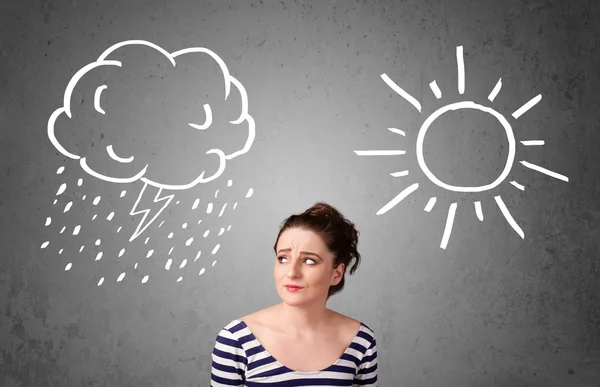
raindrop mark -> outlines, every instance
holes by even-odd
[[[45,226],[47,226],[51,224],[51,218],[49,217],[46,218]]]
[[[92,220],[95,220],[97,218],[97,214],[95,214],[92,218]]]
[[[122,199],[126,194],[126,190],[122,190],[124,191],[121,191],[120,196]]]
[[[57,174],[62,174],[65,169],[65,168],[66,167],[63,166],[59,167],[56,173]]]
[[[148,258],[152,256],[154,251],[153,249],[152,249],[148,251],[146,258]]]
[[[190,246],[192,243],[194,239],[192,236],[191,238],[189,238],[186,242],[186,246]]]
[[[57,199],[55,199],[53,203],[53,205],[56,205],[57,201]]]
[[[121,282],[125,276],[127,274],[124,272],[122,273],[121,273],[117,280],[117,282]]]
[[[79,178],[77,184],[78,186],[82,186],[83,182],[83,179],[81,178]]]
[[[199,273],[199,275],[201,275],[205,272],[205,268],[202,268]]]
[[[213,204],[212,202],[208,204],[207,207],[207,214],[213,213],[212,212],[213,208]]]
[[[222,207],[218,216],[219,217],[221,217],[223,214],[227,206],[227,203],[225,203]]]
[[[166,222],[164,220],[159,224],[158,228],[159,228]]]
[[[84,194],[82,198],[82,200],[85,200],[87,196],[87,195]]]
[[[182,277],[179,277],[177,281],[177,282],[181,282],[182,281]]]
[[[216,254],[220,247],[220,244],[217,244],[214,248],[212,252],[210,253],[214,255],[215,254]]]
[[[232,180],[228,180],[227,186],[230,187],[232,186]]]
[[[184,259],[180,265],[179,269],[181,269],[185,267],[187,263],[187,259]]]
[[[72,263],[68,263],[65,268],[65,271],[69,271],[72,267]]]
[[[97,239],[95,243],[96,247],[97,246],[101,244],[101,240],[99,239]]]
[[[117,230],[117,234],[118,233],[121,231],[122,227],[123,226],[119,226]]]
[[[179,199],[176,203],[177,205],[180,204],[180,203]]]
[[[61,248],[59,251],[59,255],[62,254],[62,253],[64,249]]]
[[[63,183],[59,188],[56,194],[56,196],[60,195],[65,192],[67,186],[66,183]]]
[[[202,219],[201,219],[197,222],[198,226],[202,221]]]
[[[253,190],[251,187],[248,191],[248,192],[245,197],[246,198],[250,198],[253,194]]]
[[[203,235],[204,239],[205,238],[209,235],[210,231],[208,230],[207,229]]]
[[[99,252],[96,257],[95,260],[96,261],[100,260],[102,258],[103,254],[103,252]]]
[[[198,252],[194,260],[194,262],[198,259],[199,259],[201,255],[201,251],[198,251]]]
[[[80,248],[79,252],[81,253],[83,251],[84,247],[84,246],[83,244]]]
[[[93,204],[93,205],[97,205],[100,202],[101,198],[102,197],[98,196],[94,199]]]
[[[174,249],[174,247],[171,247],[168,253],[168,255],[172,255],[171,254]]]
[[[66,227],[67,226],[63,226],[60,232],[61,234],[65,231]]]
[[[219,232],[218,236],[220,236],[225,232],[224,228],[221,228]]]
[[[125,252],[125,250],[126,249],[122,248],[119,253],[118,256],[118,257],[122,257]]]
[[[74,229],[73,231],[73,235],[78,235],[81,229],[81,225],[77,225]]]
[[[109,221],[111,221],[112,220],[114,216],[114,212],[111,212],[107,217],[106,219]]]
[[[72,205],[72,202],[69,202],[65,207],[63,212],[65,213],[69,211]]]
[[[212,267],[214,267],[217,262],[216,259],[214,262],[213,260]]]
[[[147,244],[149,240],[149,238],[148,236],[145,240],[144,244]]]
[[[193,210],[197,209],[199,204],[199,198],[195,199],[195,200],[192,207]]]
[[[186,229],[187,227],[187,223],[183,223],[182,226],[183,229]]]
[[[218,196],[219,191],[218,188],[215,192],[215,198],[219,197]]]
[[[234,211],[237,207],[238,203],[239,202],[235,202],[233,208]]]
[[[168,237],[170,240],[173,236],[174,235],[173,232],[170,232],[168,236]]]
[[[98,286],[101,286],[102,285],[104,281],[104,277],[102,277],[98,283],[97,287]]]
[[[137,269],[138,264],[137,261],[134,265],[134,269]]]
[[[232,226],[230,224],[227,229],[228,232],[230,230]]]
[[[149,277],[148,275],[147,275],[143,277],[142,282],[142,283],[146,283],[148,281]]]
[[[173,259],[169,258],[165,266],[166,271],[167,270],[170,270],[171,264],[172,264],[172,260]]]
[[[49,244],[49,241],[45,241],[47,242],[44,242],[41,246],[42,249],[46,248]]]

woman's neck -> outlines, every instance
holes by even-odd
[[[325,304],[298,306],[291,306],[282,302],[276,306],[276,318],[279,320],[278,325],[285,331],[293,336],[301,337],[319,332],[330,323],[333,314],[331,310],[327,309]]]

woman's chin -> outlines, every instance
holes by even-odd
[[[280,299],[281,297],[282,302],[290,306],[300,306],[306,304],[308,300],[307,300],[305,296],[298,294],[285,294],[279,293]]]

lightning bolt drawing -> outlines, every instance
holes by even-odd
[[[141,190],[136,201],[133,206],[130,215],[135,216],[133,215],[143,214],[142,218],[134,233],[129,240],[131,242],[144,232],[147,227],[154,222],[154,221],[170,203],[175,195],[171,194],[167,196],[160,197],[162,192],[162,188],[158,188],[158,190],[153,200],[154,203],[159,203],[164,202],[161,208],[157,210],[153,217],[147,222],[146,221],[153,209],[149,208],[141,210],[136,210],[139,202],[144,195],[145,190],[148,186],[148,183],[144,183],[144,185]]]

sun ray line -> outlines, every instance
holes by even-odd
[[[547,175],[554,178],[567,182],[569,182],[569,178],[568,177],[563,175],[544,168],[540,166],[530,163],[526,161],[520,161],[521,164],[531,169]]]
[[[542,140],[526,140],[524,141],[520,141],[523,145],[528,146],[537,146],[544,145],[546,141]]]
[[[524,186],[520,184],[515,181],[512,181],[509,183],[518,189],[522,191],[524,191],[525,187]]]
[[[427,203],[425,209],[424,207],[424,211],[429,212],[432,210],[436,202],[437,198],[435,197],[430,197],[430,198]]]
[[[384,206],[375,214],[380,215],[381,215],[387,212],[399,203],[409,195],[418,189],[419,183],[415,183],[410,186],[406,188]]]
[[[388,128],[388,130],[394,133],[398,134],[402,136],[406,136],[406,133],[402,130],[395,128]]]
[[[533,107],[542,99],[542,95],[538,94],[537,96],[533,98],[518,109],[513,113],[512,112],[512,116],[516,119],[517,119],[522,115]]]
[[[357,155],[362,156],[388,156],[403,155],[407,152],[403,150],[356,150],[354,151]]]
[[[381,77],[391,89],[401,96],[407,101],[413,105],[420,113],[421,111],[421,106],[419,102],[413,97],[394,82],[384,73]]]
[[[475,201],[474,203],[476,215],[479,220],[483,222],[484,218],[480,201]]]
[[[502,85],[502,79],[500,78],[493,89],[490,93],[488,97],[488,101],[489,99],[492,103],[501,89]]]
[[[453,227],[453,223],[455,218],[456,209],[457,207],[457,203],[452,203],[449,208],[446,222],[442,239],[440,246],[441,248],[445,250],[447,246],[451,233]]]
[[[441,91],[439,88],[435,80],[434,79],[429,85],[432,91],[438,100],[439,99],[443,96],[442,95]]]
[[[500,196],[499,195],[494,197],[495,201],[496,201],[498,206],[509,224],[519,235],[523,240],[524,238],[524,233],[523,231],[518,225],[510,213]]]
[[[463,94],[465,90],[465,72],[464,63],[463,50],[463,46],[457,46],[456,53],[457,60],[458,78],[458,90],[460,94]]]
[[[395,172],[389,174],[393,177],[400,177],[407,176],[409,173],[408,169],[403,171]]]

